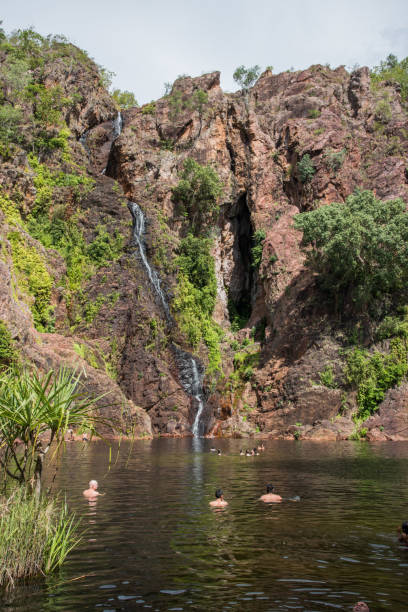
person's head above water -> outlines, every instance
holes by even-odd
[[[98,487],[98,482],[95,480],[90,480],[89,483],[89,488],[91,489],[95,489],[95,491]]]
[[[266,492],[268,493],[272,493],[274,489],[274,486],[271,484],[267,484],[266,487]]]
[[[364,602],[357,602],[354,606],[353,608],[353,612],[370,612],[368,605]]]
[[[408,536],[408,521],[404,521],[402,524],[401,529],[402,533],[407,534]]]
[[[215,496],[217,499],[221,499],[223,496],[223,490],[221,489],[217,489],[215,492]]]

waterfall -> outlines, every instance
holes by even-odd
[[[189,395],[193,397],[197,405],[197,409],[192,428],[193,437],[199,437],[205,434],[205,424],[202,419],[205,403],[204,393],[202,384],[203,374],[203,367],[191,354],[174,345],[172,347],[175,355],[178,367],[181,386]]]
[[[170,310],[166,299],[161,289],[160,280],[156,272],[150,265],[147,259],[144,242],[145,218],[141,208],[135,202],[128,202],[128,206],[132,215],[133,221],[133,238],[139,249],[140,256],[144,266],[148,274],[149,279],[154,288],[156,293],[160,300],[164,310],[166,318],[169,322],[171,321]]]
[[[195,437],[199,437],[201,432],[201,425],[200,418],[204,408],[204,404],[202,394],[202,383],[200,379],[197,367],[195,360],[191,357],[191,362],[192,374],[193,378],[192,389],[193,395],[196,400],[198,404],[198,407],[193,425],[192,432]]]
[[[195,438],[202,436],[205,432],[205,425],[202,419],[202,415],[204,410],[204,395],[202,383],[203,375],[203,368],[194,358],[191,354],[178,348],[173,343],[172,348],[174,352],[178,367],[181,385],[186,392],[193,397],[197,405],[197,409],[192,428],[192,432]],[[138,247],[141,259],[156,293],[159,298],[165,314],[168,324],[172,323],[169,306],[160,286],[160,280],[156,271],[150,265],[148,261],[144,242],[145,222],[145,218],[143,212],[139,206],[134,202],[129,201],[128,206],[133,218],[133,241]]]
[[[114,132],[113,137],[115,141],[121,133],[123,125],[123,121],[122,116],[120,110],[117,115],[117,116],[113,122],[113,126]]]

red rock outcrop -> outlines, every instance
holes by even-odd
[[[155,103],[123,111],[123,131],[116,140],[112,123],[117,110],[95,74],[54,61],[46,72],[46,84],[60,84],[67,93],[75,83],[81,96],[65,118],[76,139],[87,132],[86,148],[78,142],[72,144],[76,157],[96,179],[96,188],[78,204],[84,216],[80,224],[88,241],[93,239],[101,218],[111,233],[117,230],[130,237],[130,217],[125,200],[137,201],[147,217],[146,254],[159,273],[170,304],[176,283],[174,259],[184,226],[171,195],[186,158],[191,157],[201,163],[215,166],[224,187],[213,250],[216,266],[218,295],[214,317],[227,334],[222,344],[224,377],[214,382],[208,400],[215,432],[231,435],[256,433],[284,436],[337,439],[351,434],[355,425],[347,416],[336,418],[341,411],[351,414],[353,401],[340,390],[342,365],[339,349],[344,346],[344,332],[319,298],[312,273],[305,269],[299,234],[292,219],[299,212],[336,201],[342,201],[357,188],[371,189],[382,199],[400,197],[408,202],[406,165],[408,122],[398,89],[391,82],[373,90],[368,69],[363,67],[350,74],[342,67],[333,70],[316,64],[307,70],[273,75],[268,69],[248,93],[223,94],[217,71],[197,78],[181,77],[174,83],[172,92]],[[171,346],[173,342],[188,350],[188,343],[176,326],[170,328],[129,239],[120,258],[99,270],[83,289],[87,301],[101,295],[102,305],[92,323],[80,321],[72,332],[75,316],[61,291],[55,291],[58,332],[73,337],[47,336],[40,343],[26,307],[12,296],[10,266],[2,260],[1,317],[9,322],[15,338],[39,364],[70,360],[72,344],[78,341],[108,352],[110,338],[117,338],[118,376],[113,388],[130,406],[130,413],[136,404],[150,415],[154,433],[185,434],[189,432],[195,407],[182,387]],[[234,370],[227,299],[252,303],[247,328],[236,337],[241,341],[250,336],[251,327],[266,326],[258,361],[249,379],[231,392],[228,375]],[[392,437],[401,424],[403,400],[390,395],[366,427],[373,430],[382,427]],[[0,180],[9,192],[17,183],[29,203],[34,197],[32,182],[21,169],[22,164],[10,163],[0,175]],[[253,268],[250,252],[257,229],[266,232],[260,269]],[[302,182],[297,163],[308,153],[315,171],[310,181]],[[322,385],[321,375],[329,365],[334,377],[333,388]],[[201,345],[197,353],[205,364],[207,350]],[[206,94],[198,104],[197,92]],[[94,385],[106,388],[102,380]],[[116,302],[108,297],[118,293]]]

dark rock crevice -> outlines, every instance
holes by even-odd
[[[233,251],[233,263],[234,263],[228,288],[229,308],[230,320],[238,317],[242,323],[248,321],[251,315],[254,290],[255,271],[252,264],[253,230],[250,211],[247,202],[247,194],[243,193],[231,208],[227,216],[230,222],[232,232],[234,236]]]

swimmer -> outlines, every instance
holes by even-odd
[[[260,498],[260,500],[266,503],[270,503],[281,502],[283,498],[279,495],[273,493],[274,488],[272,484],[267,484],[266,487],[266,494],[262,495]]]
[[[364,602],[357,602],[354,606],[353,608],[353,612],[370,612],[368,605]]]
[[[245,455],[247,456],[251,456],[251,451],[250,453],[249,449],[246,449],[246,451]]]
[[[93,499],[101,495],[97,490],[98,486],[98,482],[95,480],[91,480],[89,483],[89,487],[87,490],[83,491],[83,495],[87,498],[89,499]]]
[[[210,450],[210,452],[215,452],[218,450],[214,447],[211,447]]]
[[[223,492],[222,489],[216,489],[215,494],[216,500],[210,502],[209,505],[212,507],[218,508],[220,507],[224,507],[229,504],[228,503],[228,502],[224,500]]]
[[[68,436],[68,441],[74,441],[74,432],[72,428],[68,428],[67,432]]]
[[[242,456],[246,454],[245,453],[243,449],[241,449],[239,454]]]
[[[404,521],[401,526],[397,531],[399,534],[399,541],[407,546],[408,546],[408,521]]]
[[[221,455],[221,451],[219,448],[217,451],[217,455],[220,456]]]
[[[259,456],[260,453],[258,451],[256,447],[254,447],[253,451],[253,455],[255,456]]]
[[[258,451],[264,451],[265,449],[264,444],[262,443],[260,444],[259,444],[257,448],[258,448]]]
[[[86,433],[84,432],[82,436],[82,441],[84,442],[88,442],[89,440]]]

